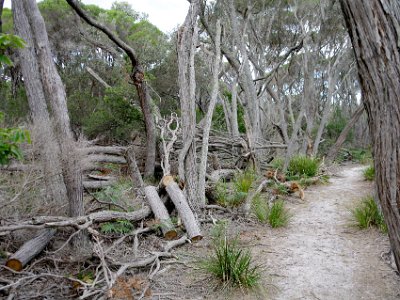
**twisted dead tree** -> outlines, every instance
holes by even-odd
[[[74,10],[85,22],[101,31],[108,36],[108,38],[124,51],[129,58],[131,63],[131,67],[132,67],[130,76],[136,89],[142,111],[144,116],[146,131],[146,151],[145,176],[153,176],[154,174],[156,151],[156,131],[155,122],[151,107],[151,100],[145,79],[144,71],[138,58],[133,48],[128,45],[108,28],[88,15],[81,7],[76,0],[66,0],[68,3]]]

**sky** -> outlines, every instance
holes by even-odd
[[[187,0],[123,0],[129,2],[135,11],[142,12],[148,14],[150,22],[155,25],[161,30],[166,33],[170,32],[179,24],[183,23],[188,10],[189,4]],[[82,2],[86,4],[95,4],[105,9],[109,9],[114,1],[112,0],[83,0]],[[11,0],[5,0],[5,7],[11,7]]]

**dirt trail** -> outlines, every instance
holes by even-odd
[[[312,187],[306,191],[306,198],[304,203],[294,203],[290,206],[293,216],[291,223],[288,227],[277,230],[258,230],[259,241],[256,245],[254,256],[265,265],[267,273],[271,274],[271,282],[277,288],[267,288],[272,291],[268,297],[275,299],[400,299],[400,279],[394,272],[381,258],[381,254],[389,250],[388,237],[375,230],[360,230],[351,226],[351,216],[350,209],[359,198],[372,192],[371,184],[364,181],[362,177],[362,166],[350,166],[342,170],[339,177],[332,177],[329,185]]]

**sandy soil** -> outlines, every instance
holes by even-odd
[[[228,291],[214,288],[214,282],[201,275],[198,271],[183,265],[176,265],[157,280],[154,289],[160,291],[160,299],[325,299],[400,299],[400,278],[381,256],[390,249],[387,236],[374,229],[360,230],[352,225],[351,210],[361,197],[372,193],[372,184],[363,180],[361,171],[366,167],[351,165],[342,169],[338,176],[332,177],[329,184],[312,187],[306,190],[306,197],[304,202],[296,198],[288,199],[288,205],[293,216],[287,228],[273,229],[266,225],[254,224],[235,224],[240,234],[241,242],[250,248],[255,259],[265,267],[262,292],[245,294],[239,291]],[[205,256],[209,251],[209,243],[206,239],[199,243],[181,248],[177,253],[182,261],[194,259],[199,256]]]
[[[389,250],[389,244],[387,236],[373,229],[361,231],[351,225],[351,215],[350,210],[361,197],[370,194],[372,190],[371,184],[362,179],[362,169],[366,167],[353,166],[343,169],[339,176],[331,178],[329,185],[313,187],[307,190],[304,204],[292,205],[293,218],[291,223],[287,229],[282,229],[278,232],[266,231],[262,239],[262,247],[257,247],[255,256],[264,262],[271,277],[272,283],[277,287],[271,296],[272,299],[400,299],[400,289],[399,278],[387,263],[381,258],[381,254]]]

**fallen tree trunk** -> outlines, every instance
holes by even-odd
[[[16,271],[21,271],[25,265],[41,252],[46,246],[50,241],[55,234],[57,230],[55,229],[46,229],[34,238],[24,243],[21,248],[8,259],[6,263],[6,266]]]
[[[131,178],[134,186],[140,188],[144,186],[144,184],[139,168],[138,168],[136,159],[135,154],[133,148],[129,148],[126,152],[127,160]]]
[[[183,193],[176,182],[174,180],[172,176],[165,176],[162,180],[162,185],[165,186],[167,192],[175,206],[179,214],[186,229],[188,236],[191,241],[197,241],[203,238],[200,228],[196,219],[192,211],[189,206],[187,201]]]
[[[147,217],[151,214],[151,210],[149,206],[145,206],[137,211],[129,212],[105,211],[96,212],[85,216],[73,217],[49,216],[45,216],[33,217],[30,221],[21,222],[20,221],[18,225],[0,226],[0,232],[8,231],[12,231],[24,229],[30,229],[37,230],[46,228],[70,227],[81,228],[83,224],[92,223],[98,223],[116,220],[119,219],[124,219],[132,222],[136,222],[142,220]]]
[[[96,155],[90,155],[87,157],[87,161],[91,163],[97,162],[106,163],[107,163],[126,164],[127,162],[125,158],[121,156],[112,155],[108,155],[104,154],[105,155],[100,155],[94,154]]]
[[[219,170],[214,170],[209,176],[208,174],[206,175],[207,179],[213,183],[215,183],[222,179],[223,180],[229,180],[233,179],[235,174],[237,171],[234,169],[221,169]]]
[[[81,148],[82,154],[101,154],[118,155],[123,156],[126,150],[126,147],[116,146],[88,146],[90,147],[82,148],[82,150]]]
[[[83,184],[84,188],[89,189],[99,189],[110,186],[116,183],[116,180],[110,180],[102,181],[98,180],[95,180],[91,181],[83,181]]]
[[[159,220],[161,228],[163,235],[167,240],[171,240],[177,238],[177,233],[171,221],[170,217],[166,208],[164,204],[160,198],[154,186],[146,186],[144,190],[146,197],[151,209],[155,216],[155,218]]]
[[[271,180],[267,179],[266,179],[262,181],[258,187],[255,192],[251,193],[251,194],[249,193],[244,204],[244,212],[247,216],[250,213],[253,199],[259,194],[261,193],[265,186],[271,182]]]

